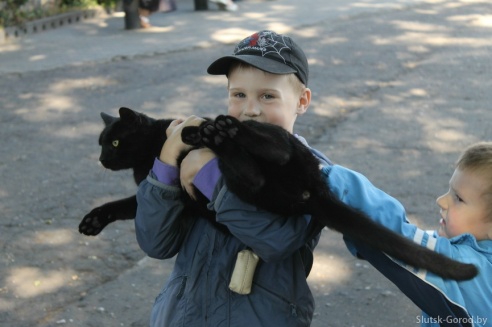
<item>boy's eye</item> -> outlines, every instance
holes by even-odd
[[[245,96],[245,94],[240,92],[236,92],[238,93],[234,93],[233,96],[239,98],[244,98]]]
[[[274,99],[274,96],[270,94],[265,94],[264,93],[263,98],[267,100],[272,99]]]

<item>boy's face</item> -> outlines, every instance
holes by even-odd
[[[437,203],[441,209],[441,217],[439,230],[438,232],[440,236],[450,238],[465,233],[469,233],[475,236],[477,240],[491,239],[492,235],[492,222],[489,216],[490,212],[485,192],[488,185],[486,180],[478,173],[471,172],[467,170],[456,169],[449,183],[450,187],[448,192],[437,199]]]
[[[282,127],[292,133],[294,124],[297,116],[304,113],[309,105],[311,97],[311,92],[307,87],[301,92],[295,88],[293,80],[290,80],[293,76],[271,74],[252,67],[231,69],[228,77],[229,81],[229,97],[228,114],[236,118],[241,121],[252,120],[274,124]]]

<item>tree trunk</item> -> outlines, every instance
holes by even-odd
[[[194,0],[195,6],[195,10],[208,10],[208,0]]]
[[[140,22],[139,11],[139,0],[123,0],[123,9],[125,13],[125,29],[129,30],[133,29],[137,29],[141,28]]]

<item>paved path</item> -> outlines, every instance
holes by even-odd
[[[90,62],[104,62],[137,56],[147,56],[204,47],[212,47],[222,43],[233,44],[261,28],[272,29],[280,33],[287,33],[303,27],[309,34],[309,28],[319,23],[392,10],[400,10],[420,2],[409,0],[379,0],[374,3],[366,3],[355,1],[332,0],[328,1],[318,0],[299,1],[293,0],[269,1],[239,1],[240,8],[238,12],[215,11],[213,3],[209,5],[210,11],[193,11],[193,0],[179,0],[177,11],[170,13],[157,13],[151,16],[152,29],[125,31],[122,12],[109,16],[102,16],[69,26],[20,38],[20,42],[0,44],[0,72],[22,72],[43,70]]]

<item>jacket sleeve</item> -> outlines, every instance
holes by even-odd
[[[284,259],[306,244],[307,228],[311,216],[297,217],[285,217],[262,210],[253,205],[243,202],[225,186],[216,188],[216,196],[212,203],[213,207],[217,214],[216,218],[218,222],[227,226],[231,233],[243,243],[253,249],[254,252],[265,261],[276,261]]]
[[[231,233],[243,243],[254,250],[255,253],[262,258],[265,262],[281,260],[291,255],[297,250],[306,245],[312,251],[318,243],[320,237],[320,233],[311,239],[307,239],[312,237],[310,227],[311,216],[307,215],[296,217],[287,217],[272,213],[262,210],[255,206],[242,201],[225,186],[222,178],[217,185],[209,208],[213,208],[216,212],[216,218],[217,222],[226,225]],[[311,148],[311,150],[317,157],[323,165],[331,165],[331,161],[320,152]],[[304,139],[303,143],[307,144]]]
[[[374,186],[366,177],[356,172],[338,165],[323,168],[322,171],[326,176],[328,186],[333,194],[346,204],[367,214],[371,219],[384,225],[388,228],[408,238],[412,238],[416,230],[416,226],[409,223],[406,217],[405,209],[400,202],[395,199]],[[355,255],[356,250],[352,242],[346,241],[348,249]]]
[[[138,189],[137,195],[137,213],[135,219],[136,236],[138,244],[145,253],[150,257],[158,259],[164,259],[173,257],[178,251],[190,227],[190,219],[184,215],[184,206],[180,196],[182,191],[179,187],[166,185],[156,180],[155,175],[151,172],[147,179],[141,182]]]
[[[442,253],[459,260],[462,250],[452,245],[453,239],[438,237],[433,233],[417,228],[417,226],[408,221],[404,207],[399,201],[374,186],[365,176],[341,166],[335,165],[335,166],[324,168],[323,172],[327,177],[330,190],[340,199],[345,203],[365,213],[373,220],[387,227],[397,233],[407,238],[411,239],[415,242],[432,250]],[[350,240],[346,239],[346,244],[351,253],[356,255],[357,251],[356,247]]]

